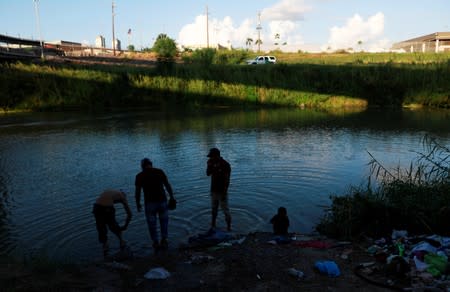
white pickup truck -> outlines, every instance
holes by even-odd
[[[264,64],[275,64],[276,62],[276,57],[274,56],[258,56],[253,59],[247,60],[247,64],[249,65]]]

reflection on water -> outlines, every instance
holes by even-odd
[[[19,255],[37,251],[44,251],[54,257],[69,257],[74,260],[87,260],[101,256],[91,209],[95,197],[105,188],[121,188],[128,192],[134,218],[124,236],[137,253],[149,254],[151,245],[143,213],[137,213],[134,198],[134,177],[140,171],[139,160],[145,156],[151,157],[156,167],[164,168],[174,189],[178,203],[177,210],[170,213],[169,234],[173,246],[186,241],[189,236],[207,230],[210,221],[209,179],[206,175],[206,155],[210,147],[217,146],[231,165],[230,206],[232,211],[234,232],[243,233],[258,230],[271,231],[269,221],[280,205],[287,207],[291,223],[291,231],[311,232],[329,201],[330,194],[342,194],[352,185],[362,185],[367,174],[368,151],[390,168],[400,163],[407,165],[415,155],[412,151],[422,151],[421,140],[426,133],[432,133],[445,144],[450,144],[450,117],[448,111],[346,112],[330,112],[306,110],[285,110],[229,111],[223,110],[204,113],[116,112],[104,114],[17,114],[0,116],[0,249],[3,253]],[[225,227],[223,214],[219,213],[218,226]],[[121,221],[125,219],[125,213],[120,209],[118,215]],[[112,247],[118,245],[117,240],[110,235]]]

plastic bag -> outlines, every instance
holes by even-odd
[[[144,278],[149,279],[167,279],[169,276],[170,278],[170,273],[165,269],[161,267],[157,267],[150,270],[144,275]]]
[[[336,263],[332,261],[319,261],[315,263],[315,268],[321,273],[327,275],[331,277],[336,277],[340,276],[340,271]]]

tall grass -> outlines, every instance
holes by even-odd
[[[282,58],[290,59],[288,54],[279,57],[281,64],[249,66],[245,65],[202,64],[212,56],[204,55],[199,62],[194,61],[190,64],[173,64],[169,66],[146,67],[57,64],[48,63],[40,64],[0,64],[0,106],[4,109],[30,109],[34,110],[84,108],[99,109],[113,107],[131,106],[224,105],[314,107],[319,108],[357,106],[397,107],[411,105],[450,108],[450,62],[446,54],[422,55],[409,55],[409,62],[401,61],[408,55],[388,54],[376,54],[341,56],[326,56],[298,58],[295,64],[284,62]],[[229,54],[225,58],[241,60],[244,53]],[[374,60],[366,62],[366,57]]]
[[[387,236],[395,229],[403,229],[415,234],[436,234],[450,235],[450,148],[440,144],[434,137],[425,136],[423,142],[425,152],[419,152],[416,159],[406,168],[398,167],[392,170],[386,168],[374,157],[369,153],[371,160],[369,164],[371,173],[366,187],[352,187],[348,194],[341,196],[333,194],[331,208],[323,217],[316,229],[320,232],[335,237],[354,238],[363,234],[371,236]]]

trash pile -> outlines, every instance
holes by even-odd
[[[450,237],[445,237],[437,235],[408,236],[408,232],[404,230],[393,230],[391,238],[383,238],[372,240],[372,245],[367,248],[367,252],[373,257],[374,261],[360,264],[355,269],[355,273],[362,278],[373,284],[387,288],[415,290],[420,289],[444,291],[450,291],[450,264],[448,260],[450,253]]]

